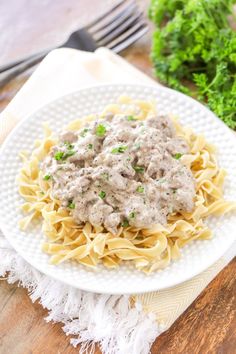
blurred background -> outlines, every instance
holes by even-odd
[[[0,65],[5,64],[18,58],[24,57],[60,44],[68,37],[70,33],[82,27],[105,12],[110,7],[119,2],[119,0],[58,0],[54,1],[50,0],[6,0],[0,2]],[[146,10],[148,6],[149,1],[145,0],[139,0],[138,2],[141,9]]]
[[[58,46],[65,41],[72,32],[81,28],[120,2],[122,0],[34,0],[6,0],[0,2],[0,66],[5,65],[13,61],[27,57],[32,54]],[[149,75],[153,75],[149,57],[151,44],[151,32],[149,31],[133,45],[121,53],[123,57]],[[34,66],[18,76],[3,87],[0,87],[0,111],[2,111],[31,74],[37,66]],[[137,0],[138,5],[149,25],[152,26],[147,19],[147,12],[150,0]]]
[[[129,41],[133,44],[118,53],[143,72],[165,85],[190,95],[207,104],[211,110],[231,128],[236,129],[236,104],[235,99],[236,91],[236,25],[235,16],[236,0],[106,0],[1,0],[0,6],[0,111],[4,108],[37,66],[32,67],[15,78],[11,81],[2,79],[5,73],[1,72],[4,65],[59,46],[64,43],[72,32],[82,28],[107,12],[112,8],[112,24],[114,15],[114,5],[122,3],[116,10],[121,18],[121,8],[125,7],[125,21],[117,23],[106,34],[106,39],[117,31],[116,40],[121,38],[124,33],[135,30],[135,35],[129,33],[129,37],[120,41],[124,43],[142,31],[139,26],[146,26],[144,31],[136,42]],[[93,28],[92,35],[96,41],[101,34],[97,32],[97,28]],[[105,45],[98,41],[98,46]],[[127,17],[127,7],[130,11]],[[135,21],[130,22],[137,15]]]

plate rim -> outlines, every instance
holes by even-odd
[[[58,273],[50,272],[50,263],[46,269],[42,266],[37,264],[35,265],[30,258],[25,255],[18,246],[15,248],[12,237],[8,235],[10,233],[6,229],[2,213],[0,213],[0,227],[4,235],[15,251],[29,264],[44,275],[48,276],[53,279],[70,286],[84,291],[97,293],[112,294],[116,295],[125,294],[139,294],[171,288],[181,284],[195,277],[200,274],[205,270],[206,270],[219,260],[228,249],[233,245],[234,241],[231,242],[229,246],[227,246],[221,256],[217,255],[214,259],[204,263],[200,263],[200,266],[190,274],[187,275],[183,272],[176,281],[174,281],[170,284],[160,286],[155,282],[146,289],[138,290],[134,292],[123,292],[117,291],[113,288],[111,292],[105,289],[100,292],[94,289],[94,286],[86,286],[74,284],[72,285],[70,281],[66,278],[61,278]],[[34,110],[24,118],[20,120],[8,135],[1,146],[0,153],[5,148],[18,129],[27,121],[42,110],[51,105],[55,105],[57,102],[65,100],[68,97],[78,94],[82,91],[86,91],[102,87],[111,87],[111,88],[123,86],[146,88],[173,93],[175,95],[180,96],[196,105],[196,104],[201,108],[207,110],[209,115],[214,119],[216,124],[223,128],[226,133],[231,135],[232,141],[236,152],[236,140],[233,131],[229,128],[206,106],[195,99],[180,92],[161,85],[151,84],[153,85],[126,83],[106,83],[104,84],[98,84],[84,87],[78,90],[75,90],[60,96],[40,106]],[[0,159],[0,165],[1,163],[1,157]]]

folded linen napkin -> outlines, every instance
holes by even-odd
[[[199,275],[188,281],[172,288],[133,297],[135,306],[131,306],[128,296],[112,296],[87,293],[62,284],[38,272],[25,262],[10,246],[1,233],[0,236],[0,275],[4,275],[8,271],[8,282],[18,281],[30,290],[32,300],[40,299],[42,305],[49,310],[49,315],[46,320],[60,321],[64,323],[64,331],[68,334],[78,335],[78,339],[71,339],[72,345],[83,344],[80,350],[85,350],[90,342],[99,342],[103,353],[142,354],[148,353],[152,343],[158,335],[170,327],[215,276],[235,255],[236,247],[232,247],[222,258],[211,267]],[[20,120],[48,102],[60,96],[87,86],[103,83],[140,83],[152,85],[158,84],[118,56],[104,48],[100,48],[94,54],[70,49],[58,49],[51,52],[42,62],[34,73],[3,112],[0,117],[0,143]],[[90,351],[95,347],[90,346]]]

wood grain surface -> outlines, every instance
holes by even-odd
[[[157,354],[236,354],[236,282],[235,278],[236,270],[236,260],[234,259],[209,285],[188,309],[182,315],[167,332],[158,337],[152,347],[151,354]],[[60,324],[46,323],[44,319],[47,313],[38,302],[33,305],[27,294],[27,291],[16,284],[10,285],[2,278],[0,284],[0,354],[73,354],[78,353],[78,349],[73,348],[69,343],[69,338],[64,335]],[[53,13],[55,12],[58,23],[63,22],[62,30],[68,29],[82,7],[84,18],[89,10],[89,6],[92,1],[58,0],[56,4],[49,0],[42,2],[47,5],[47,10],[52,16],[43,18],[39,16],[39,20],[35,19],[31,25],[32,32],[24,42],[23,50],[19,42],[15,41],[14,48],[4,52],[5,59],[12,59],[32,51],[34,36],[48,24],[52,22]],[[153,76],[149,58],[150,46],[150,32],[133,46],[122,53],[123,57],[150,76]],[[23,74],[0,90],[0,111],[5,107],[31,74],[35,68]],[[30,7],[33,2],[26,0],[12,0],[8,2],[0,2],[0,8],[5,5],[3,13],[8,16],[4,27],[6,34],[8,26],[11,28],[13,20],[15,20],[16,12],[13,5],[17,4],[18,15]],[[149,1],[145,0],[140,0],[141,6],[145,8]],[[45,40],[41,39],[39,46],[43,46]],[[98,346],[95,354],[100,353]],[[68,17],[62,16],[69,13]],[[0,51],[2,44],[0,40]]]

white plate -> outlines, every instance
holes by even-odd
[[[203,271],[221,257],[232,244],[235,238],[236,214],[218,218],[212,218],[208,222],[214,233],[213,239],[205,241],[196,241],[182,249],[182,259],[172,263],[165,269],[149,275],[148,276],[128,265],[123,265],[117,270],[109,270],[101,266],[95,271],[90,270],[83,266],[73,262],[69,262],[56,266],[49,264],[49,256],[41,251],[41,244],[43,237],[39,224],[32,227],[26,234],[18,229],[18,221],[22,216],[19,208],[22,202],[17,190],[15,178],[19,171],[21,164],[18,154],[22,150],[32,150],[34,140],[43,136],[42,122],[47,121],[54,131],[58,132],[72,120],[85,115],[101,111],[108,104],[114,102],[122,93],[138,99],[156,99],[159,113],[173,113],[180,117],[182,124],[191,126],[198,133],[204,133],[207,139],[219,148],[219,157],[220,165],[228,170],[228,175],[225,187],[225,197],[236,200],[236,140],[231,131],[205,107],[189,97],[167,88],[127,85],[104,85],[81,90],[61,98],[45,106],[23,121],[14,129],[2,146],[0,157],[0,169],[1,173],[0,190],[1,207],[0,212],[0,225],[6,237],[18,253],[29,263],[42,272],[63,282],[81,289],[101,293],[119,294],[130,293],[139,293],[157,290],[173,286],[187,280]]]

